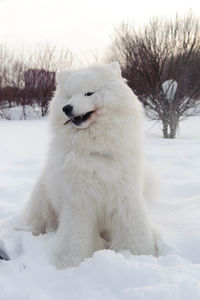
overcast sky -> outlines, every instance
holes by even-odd
[[[152,16],[172,16],[177,12],[184,15],[190,8],[198,15],[200,15],[200,0],[194,0],[187,1],[173,0],[160,1],[154,0],[94,0],[0,0],[0,40],[14,47],[19,47],[22,45],[27,49],[33,46],[36,42],[47,41],[58,46],[67,47],[78,56],[96,52],[101,55],[109,43],[112,35],[114,26],[118,25],[123,21],[133,21],[137,24],[143,24]]]

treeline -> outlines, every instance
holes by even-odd
[[[7,113],[9,109],[17,106],[22,108],[22,114],[21,118],[26,119],[27,107],[33,107],[35,106],[40,109],[40,115],[45,116],[48,109],[48,103],[52,96],[55,89],[55,73],[60,69],[65,69],[70,67],[72,63],[72,56],[69,50],[64,51],[48,45],[40,45],[29,54],[21,52],[21,53],[10,52],[5,46],[0,47],[0,115],[5,118],[9,119],[10,115]]]
[[[122,70],[123,77],[127,79],[128,84],[143,104],[147,114],[152,119],[162,121],[163,138],[175,138],[180,121],[189,116],[200,113],[200,20],[191,11],[184,17],[177,16],[173,19],[154,18],[145,25],[138,29],[132,23],[123,23],[120,27],[116,29],[112,42],[107,51],[105,56],[107,62],[116,60],[120,62]],[[69,50],[62,51],[48,45],[40,45],[31,53],[27,55],[27,53],[15,54],[10,52],[4,46],[0,47],[0,116],[6,118],[10,118],[7,114],[8,109],[17,106],[22,108],[22,114],[21,118],[26,118],[26,108],[32,106],[38,106],[41,116],[46,115],[48,108],[48,103],[52,96],[55,89],[55,73],[60,69],[65,69],[70,67],[72,63],[72,56]]]

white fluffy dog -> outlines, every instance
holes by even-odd
[[[75,266],[98,250],[106,248],[115,250],[128,249],[134,254],[156,254],[155,240],[151,225],[147,215],[143,199],[144,181],[143,134],[143,113],[141,105],[122,77],[118,63],[116,62],[106,65],[94,65],[88,68],[63,72],[57,74],[57,89],[50,106],[50,121],[52,132],[52,138],[46,164],[41,176],[36,184],[25,212],[26,223],[34,234],[38,234],[56,230],[54,245],[52,252],[52,262],[59,268],[70,266]]]

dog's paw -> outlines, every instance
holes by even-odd
[[[16,231],[21,231],[32,232],[32,234],[36,236],[40,234],[41,232],[42,234],[41,230],[37,229],[39,228],[36,229],[29,225],[30,226],[23,226],[17,225],[19,226],[15,226],[14,229]]]
[[[54,253],[54,255],[52,255],[50,259],[50,263],[54,265],[58,269],[64,269],[70,267],[74,267],[78,266],[81,262],[82,260],[80,258],[76,257],[76,258],[70,255],[66,255],[66,253],[58,252],[60,253]]]

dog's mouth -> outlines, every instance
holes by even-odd
[[[95,111],[91,111],[87,112],[87,113],[76,116],[74,116],[70,119],[65,122],[64,125],[69,124],[67,123],[71,122],[77,126],[81,125],[83,123],[88,120]]]

